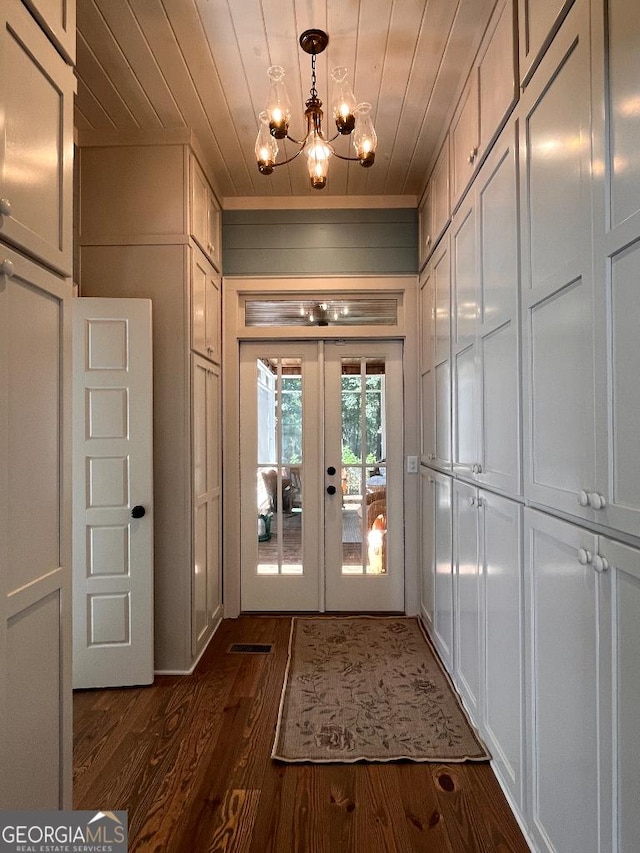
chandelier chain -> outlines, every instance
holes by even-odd
[[[312,71],[311,78],[311,87],[310,94],[313,99],[317,99],[318,95],[316,84],[316,56],[317,55],[313,54],[311,60],[311,67]]]

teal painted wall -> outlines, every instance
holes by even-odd
[[[343,274],[418,274],[418,213],[414,208],[394,209],[258,210],[223,212],[223,269],[225,275],[252,275],[267,276]]]

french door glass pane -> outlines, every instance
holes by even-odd
[[[295,358],[257,359],[257,456],[258,574],[303,575],[302,535],[303,515],[303,437],[302,406],[303,396],[301,359]]]
[[[385,382],[385,361],[380,359],[342,358],[341,383],[342,478],[342,574],[387,574],[386,553],[387,516],[386,503],[386,475]]]

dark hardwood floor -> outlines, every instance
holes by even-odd
[[[192,677],[158,677],[151,687],[76,692],[74,699],[74,808],[128,810],[130,851],[254,853],[408,853],[528,851],[527,846],[488,764],[432,764],[284,765],[271,762],[270,755],[287,655],[290,621],[288,617],[243,617],[223,622]],[[227,653],[233,642],[275,643],[271,655]]]

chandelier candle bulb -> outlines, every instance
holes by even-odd
[[[284,69],[280,66],[271,66],[267,71],[270,81],[270,88],[266,111],[269,117],[269,128],[271,135],[277,139],[283,139],[287,136],[290,117],[290,100],[284,84]]]
[[[347,80],[348,70],[341,65],[332,70],[334,85],[332,106],[337,132],[331,139],[326,139],[322,129],[323,112],[316,86],[316,56],[325,50],[329,42],[329,36],[321,30],[311,29],[302,33],[299,40],[300,45],[305,52],[311,55],[311,81],[310,96],[305,105],[306,135],[300,142],[289,135],[290,103],[284,83],[284,69],[280,66],[272,66],[267,70],[270,82],[269,94],[265,110],[260,113],[260,126],[255,148],[258,170],[268,176],[276,166],[288,164],[304,151],[307,156],[307,165],[311,186],[317,189],[326,187],[329,158],[333,155],[343,160],[358,161],[364,166],[370,166],[374,163],[377,140],[371,117],[371,104],[364,103],[358,104]],[[338,136],[352,135],[357,157],[351,157],[340,154],[331,145]],[[290,157],[277,164],[278,139],[287,139],[298,146],[298,150]]]
[[[356,106],[356,99],[349,85],[347,78],[348,71],[346,67],[340,66],[333,69],[332,73],[332,77],[334,81],[333,112],[338,132],[343,135],[348,135],[354,130],[355,124],[355,117],[354,113]]]

